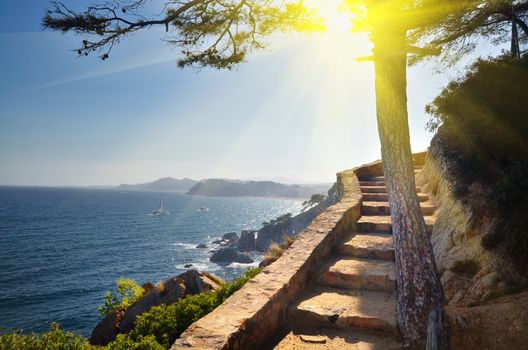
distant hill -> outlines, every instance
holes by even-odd
[[[271,197],[294,198],[306,199],[315,193],[320,193],[325,194],[331,186],[331,184],[313,185],[287,185],[270,181],[241,181],[218,179],[209,179],[198,183],[188,190],[187,194],[192,195],[196,195],[220,197]]]
[[[179,179],[175,179],[170,177],[165,177],[152,182],[132,185],[126,184],[119,185],[117,188],[121,190],[137,190],[160,191],[186,192],[191,188],[199,182],[188,178]]]

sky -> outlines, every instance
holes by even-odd
[[[333,183],[337,172],[379,159],[380,151],[375,112],[373,63],[356,62],[355,58],[370,54],[371,46],[366,35],[345,33],[335,26],[326,34],[287,34],[270,37],[268,49],[250,55],[247,62],[231,72],[205,69],[200,72],[176,67],[179,51],[163,42],[163,31],[155,29],[138,34],[122,43],[114,49],[109,60],[101,61],[95,57],[79,58],[71,50],[78,46],[80,39],[71,34],[43,31],[40,22],[48,2],[44,0],[4,0],[0,5],[0,185],[77,186],[148,182],[161,177],[194,178],[268,179],[302,183]],[[409,121],[412,149],[416,152],[426,150],[432,136],[424,128],[429,118],[423,110],[450,80],[460,75],[460,66],[438,75],[431,64],[423,64],[408,70]],[[89,2],[69,0],[64,3],[79,6]]]

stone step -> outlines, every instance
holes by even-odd
[[[360,186],[386,186],[386,182],[384,181],[359,181]]]
[[[367,181],[381,182],[385,182],[385,176],[372,176],[370,177],[363,177],[359,178],[359,180],[360,182]],[[421,170],[422,169],[418,170],[417,171],[415,168],[414,173],[416,176]]]
[[[387,215],[382,216],[366,215],[362,215],[358,221],[357,224],[358,231],[363,232],[377,232],[392,233],[392,228],[391,217]],[[425,221],[428,231],[432,231],[436,218],[435,216],[424,216]]]
[[[360,188],[362,193],[387,193],[387,188],[384,186],[361,186]]]
[[[367,215],[390,215],[390,207],[388,202],[377,202],[363,201],[361,209],[362,214]],[[423,215],[433,215],[436,209],[436,208],[432,202],[427,201],[420,203],[421,210]]]
[[[363,232],[375,232],[392,233],[392,229],[391,220],[390,216],[372,216],[362,215],[358,221],[357,224],[358,231]]]
[[[377,259],[389,261],[394,261],[394,250],[393,239],[391,235],[381,233],[361,234],[354,234],[352,238],[339,247],[339,252],[343,255],[359,258],[364,258]]]
[[[297,302],[294,302],[288,311],[288,323],[299,327],[331,328],[348,329],[352,328],[369,330],[390,335],[396,335],[395,306],[395,299],[393,293],[369,291],[359,291],[341,290],[325,287],[320,287],[302,294]]]
[[[376,186],[361,186],[360,188],[362,193],[382,193],[386,194],[387,193],[387,189],[385,185],[378,185]],[[421,189],[420,187],[416,187],[416,192],[419,193],[420,193]]]
[[[402,345],[392,336],[387,336],[379,334],[373,334],[367,331],[357,330],[353,332],[347,329],[328,329],[301,327],[294,327],[272,348],[275,350],[369,350],[400,350]]]
[[[360,184],[364,182],[369,182],[382,183],[386,183],[385,177],[383,176],[371,176],[367,177],[358,177]]]
[[[338,256],[332,258],[322,267],[318,276],[317,282],[321,285],[340,288],[363,290],[393,291],[395,288],[395,279],[394,262],[356,258],[345,256]]]
[[[363,193],[363,201],[369,201],[386,202],[388,201],[388,197],[386,193]],[[429,199],[428,195],[424,193],[417,193],[419,201],[422,202],[428,201]]]

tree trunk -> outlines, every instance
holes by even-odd
[[[382,160],[387,186],[394,238],[397,281],[397,323],[406,346],[410,348],[423,349],[427,335],[428,314],[434,309],[443,306],[445,300],[425,222],[421,212],[415,189],[415,183],[408,124],[406,82],[407,55],[405,51],[406,37],[406,30],[396,25],[392,26],[385,21],[373,27],[372,38],[374,45],[376,104],[379,135],[381,143]],[[441,349],[448,349],[447,334],[442,339]]]
[[[513,5],[512,8],[512,28],[511,49],[511,54],[513,58],[520,58],[520,50],[518,36],[516,17],[515,11]]]

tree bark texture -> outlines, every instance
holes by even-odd
[[[512,8],[512,28],[511,49],[511,53],[512,57],[516,58],[520,58],[520,50],[519,43],[517,26],[515,10],[513,6]]]
[[[406,41],[406,30],[395,25],[391,26],[385,21],[378,26],[374,26],[371,38],[374,44],[376,104],[378,128],[381,145],[382,161],[387,187],[395,249],[395,257],[397,281],[397,307],[396,314],[398,327],[407,348],[424,349],[427,336],[428,315],[434,309],[443,306],[445,300],[425,222],[421,212],[415,188],[414,170],[410,145],[407,108],[406,77],[407,55],[405,51]],[[445,336],[441,349],[448,349]]]

